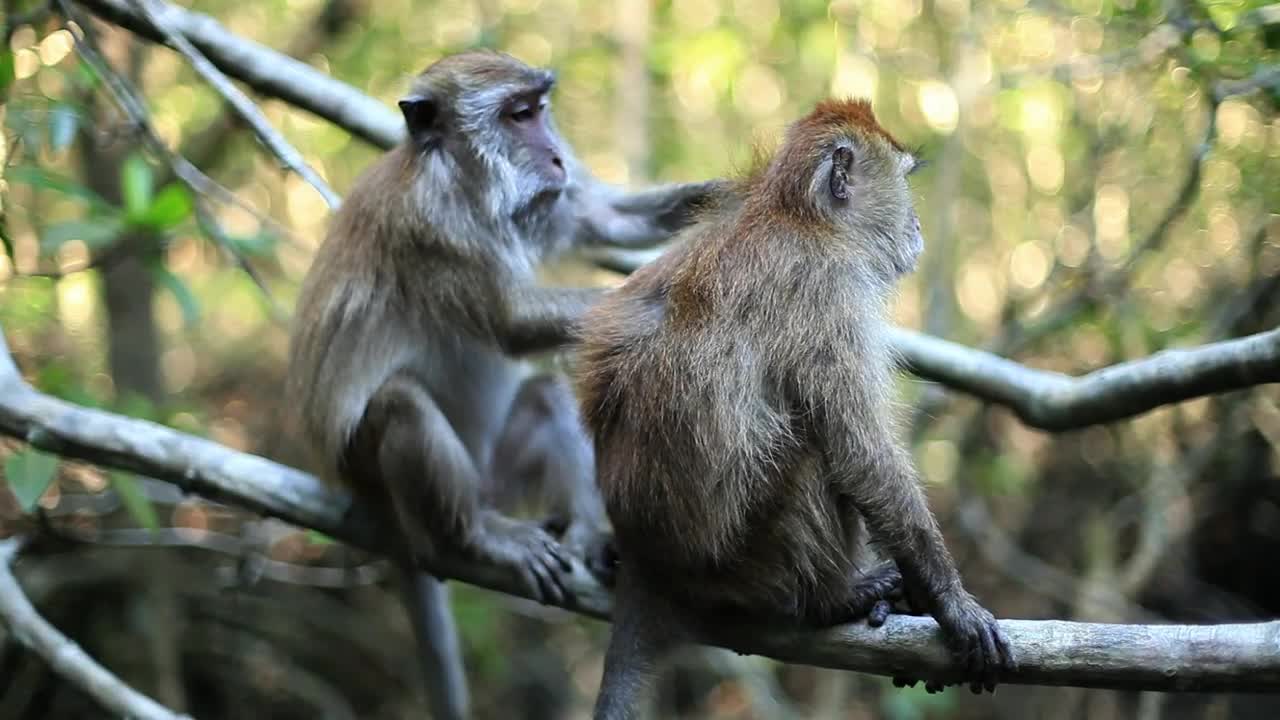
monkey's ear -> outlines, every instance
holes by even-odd
[[[415,138],[420,137],[435,130],[438,120],[438,106],[432,98],[424,95],[411,95],[401,99],[398,103],[404,117],[410,136]]]
[[[839,146],[832,152],[832,163],[829,184],[830,191],[833,197],[838,200],[848,200],[850,196],[850,180],[849,175],[852,168],[853,156],[852,150],[845,146]]]

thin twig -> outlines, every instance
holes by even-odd
[[[216,90],[249,126],[268,149],[288,168],[317,190],[331,209],[336,209],[342,200],[306,162],[298,151],[274,129],[252,101],[237,87],[182,34],[171,27],[168,15],[173,6],[154,0],[130,0],[133,7],[158,30],[165,42],[185,57],[197,73]]]
[[[59,631],[39,614],[26,596],[10,568],[21,547],[20,538],[0,539],[0,617],[18,641],[42,658],[57,674],[84,691],[105,709],[118,716],[148,720],[190,720],[189,716],[176,714],[121,681],[93,659],[78,645]]]

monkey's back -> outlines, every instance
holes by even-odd
[[[598,479],[624,561],[636,563],[689,603],[813,617],[840,603],[857,568],[865,561],[865,535],[848,500],[833,491],[819,443],[807,427],[788,355],[813,348],[778,348],[771,340],[787,336],[783,317],[753,315],[751,292],[774,292],[770,286],[754,288],[709,312],[687,315],[678,278],[699,262],[719,262],[695,234],[686,243],[638,272],[587,317],[579,367],[585,419],[596,436]],[[835,339],[816,337],[810,340],[818,346]]]

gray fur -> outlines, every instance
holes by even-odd
[[[599,184],[577,165],[547,115],[545,125],[519,125],[510,116],[512,99],[545,94],[550,74],[498,53],[474,52],[441,59],[416,79],[402,107],[415,124],[408,140],[375,163],[355,184],[335,218],[301,289],[292,336],[288,390],[323,477],[347,485],[395,526],[388,550],[408,572],[444,548],[472,556],[476,561],[513,567],[538,597],[563,602],[562,572],[568,568],[566,551],[540,526],[510,519],[489,506],[496,482],[539,484],[553,489],[553,509],[571,514],[568,538],[576,551],[605,540],[603,510],[592,485],[591,452],[565,385],[540,381],[517,355],[555,349],[571,341],[583,312],[599,291],[540,287],[534,282],[537,265],[582,240],[631,242],[664,240],[674,228],[653,207],[668,213],[703,196],[702,185],[671,186],[637,209],[624,204],[628,196]],[[439,718],[466,716],[466,686],[441,591],[425,581],[406,584],[427,668],[433,710]],[[629,228],[625,238],[580,229],[619,225]]]

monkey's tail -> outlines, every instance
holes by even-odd
[[[661,660],[689,638],[679,612],[666,598],[652,591],[646,581],[630,568],[624,556],[618,567],[614,592],[613,625],[605,660],[603,677],[593,716],[594,720],[631,720],[644,714],[640,711],[649,699],[649,691]]]
[[[402,572],[403,593],[406,610],[411,620],[424,676],[427,701],[432,717],[436,720],[466,720],[469,712],[469,697],[466,676],[456,629],[445,584],[433,576],[410,569]]]

